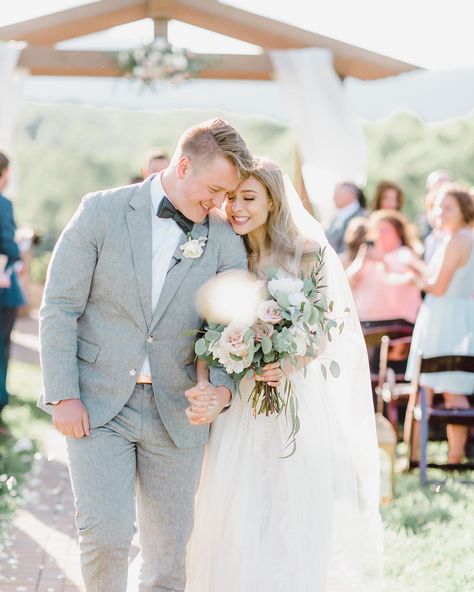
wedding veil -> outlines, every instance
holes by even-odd
[[[331,562],[329,590],[340,591],[355,590],[349,584],[355,576],[364,592],[379,592],[381,588],[382,556],[382,532],[379,511],[379,459],[367,351],[349,284],[340,259],[329,244],[320,223],[307,212],[289,178],[285,175],[284,180],[286,197],[293,220],[300,234],[324,248],[324,281],[326,297],[334,303],[332,314],[336,320],[344,322],[343,330],[332,332],[332,338],[320,355],[337,362],[341,370],[339,377],[328,376],[325,385],[330,406],[331,458],[334,497],[333,518],[333,539],[331,543]],[[311,381],[312,374],[322,372],[317,358],[308,365],[307,381]]]

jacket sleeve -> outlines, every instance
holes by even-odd
[[[77,211],[64,230],[55,247],[48,270],[40,316],[40,354],[44,387],[44,403],[60,400],[80,398],[78,364],[76,356],[77,352],[77,322],[86,306],[98,257],[98,243],[97,230],[99,226],[97,210],[98,197],[90,193],[82,201]]]
[[[19,248],[15,240],[15,235],[16,227],[13,214],[13,205],[8,199],[4,198],[2,201],[2,205],[0,219],[0,249],[1,253],[8,256],[8,266],[10,266],[17,261],[20,260],[20,253]]]

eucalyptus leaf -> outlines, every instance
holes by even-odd
[[[201,338],[195,342],[194,350],[195,350],[196,355],[201,356],[203,356],[207,351],[208,346],[207,345],[205,338]]]
[[[330,371],[333,377],[337,378],[340,374],[340,368],[339,364],[335,361],[333,360],[330,365],[329,368]]]
[[[278,292],[276,296],[276,300],[281,307],[284,308],[288,308],[289,306],[289,299],[287,294],[280,292]]]
[[[216,341],[221,338],[221,333],[218,332],[213,330],[210,330],[206,332],[205,337],[204,337],[206,341],[210,343],[214,343]]]
[[[261,347],[264,354],[268,354],[271,352],[272,348],[272,343],[269,337],[267,336],[263,336],[261,340]]]
[[[326,367],[322,364],[321,365],[321,369],[324,379],[327,380],[327,371]]]

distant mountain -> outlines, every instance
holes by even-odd
[[[275,82],[225,81],[192,81],[177,87],[162,85],[156,92],[142,88],[140,84],[121,79],[32,77],[27,80],[25,91],[25,99],[35,102],[66,102],[144,110],[161,110],[187,108],[224,110],[245,115],[261,115],[286,123],[290,118],[283,89]],[[362,81],[348,78],[345,83],[348,101],[357,117],[370,121],[382,119],[399,109],[403,109],[415,112],[427,123],[467,115],[474,107],[474,68],[441,72],[416,71],[395,77],[373,81]]]

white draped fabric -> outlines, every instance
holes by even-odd
[[[17,66],[24,44],[8,42],[8,43],[0,42],[0,146],[8,150],[10,156],[12,151],[13,137],[14,130],[21,105],[23,93],[23,89],[26,71],[22,69],[17,68]],[[9,188],[11,194],[15,184],[12,178]]]
[[[325,225],[330,219],[334,211],[332,198],[334,187],[340,181],[352,181],[365,184],[366,174],[365,147],[362,132],[347,104],[344,86],[334,70],[332,51],[324,49],[308,48],[304,49],[272,51],[271,55],[277,78],[286,93],[301,155],[303,177],[308,194],[318,217]]]

